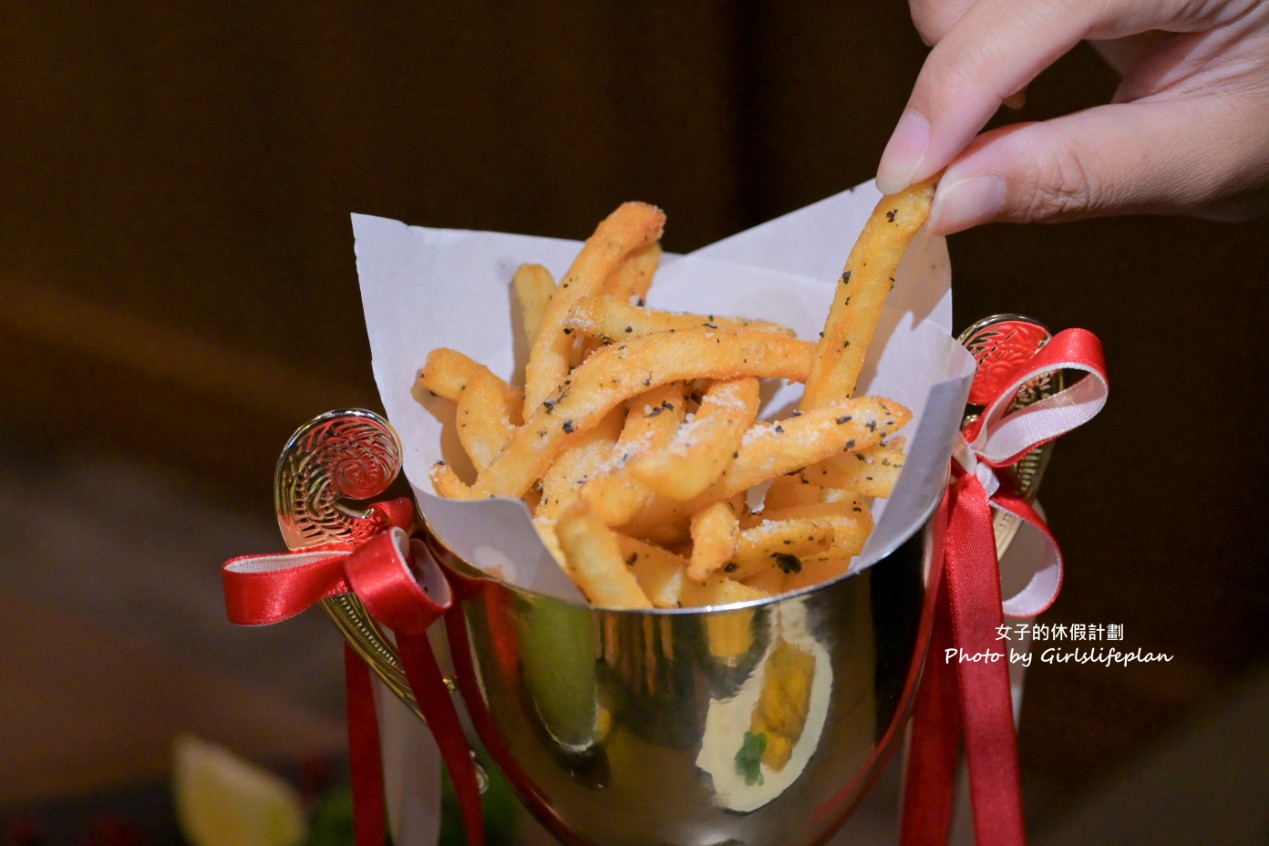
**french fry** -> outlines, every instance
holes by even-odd
[[[818,502],[812,505],[801,505],[780,509],[764,510],[758,517],[765,523],[793,526],[802,525],[812,526],[829,525],[831,529],[829,544],[820,554],[805,554],[802,560],[817,558],[850,558],[858,555],[873,528],[872,513],[860,498],[845,497],[831,502]],[[743,530],[741,542],[745,543]]]
[[[690,522],[692,549],[687,577],[701,583],[730,561],[735,553],[739,536],[739,521],[731,505],[726,502],[718,502],[692,515]]]
[[[740,581],[744,584],[771,595],[782,593],[785,589],[786,577],[785,573],[777,567],[767,567],[755,574]]]
[[[615,408],[606,415],[596,427],[569,436],[559,455],[543,475],[541,482],[542,495],[533,516],[540,523],[552,523],[559,513],[575,499],[582,487],[590,479],[604,472],[621,431],[625,416],[620,408]]]
[[[685,383],[677,382],[664,385],[635,397],[630,401],[623,428],[607,467],[592,478],[580,490],[578,494],[589,501],[601,521],[610,526],[623,524],[641,509],[653,493],[629,470],[629,461],[646,451],[656,451],[663,447],[675,433],[685,416]]]
[[[631,464],[631,472],[654,492],[671,499],[686,500],[700,494],[721,474],[739,447],[742,438],[757,416],[760,398],[758,379],[750,377],[713,382],[706,390],[692,420],[680,428],[665,449],[644,452]]]
[[[513,278],[513,284],[520,310],[521,324],[527,341],[531,346],[539,334],[546,308],[556,290],[555,282],[548,270],[540,264],[523,264],[517,270]]]
[[[664,226],[664,213],[652,206],[642,203],[625,203],[600,223],[595,232],[586,242],[545,308],[540,329],[531,348],[525,371],[525,394],[524,419],[530,418],[539,405],[561,384],[568,372],[571,339],[564,331],[564,319],[571,305],[583,296],[600,293],[605,280],[629,253],[659,240]]]
[[[519,392],[484,367],[477,367],[471,374],[456,400],[457,435],[477,471],[482,470],[505,445],[519,422],[522,399]]]
[[[841,577],[849,572],[853,557],[837,557],[833,558],[805,560],[802,564],[800,571],[783,575],[783,582],[780,591],[794,591],[813,586]]]
[[[756,525],[740,531],[729,572],[732,577],[743,580],[773,566],[785,573],[795,572],[801,568],[802,559],[827,554],[833,544],[834,527],[828,518],[808,518],[773,520],[765,519]]]
[[[672,608],[681,606],[681,596],[687,564],[687,560],[660,547],[617,532],[615,536],[624,561],[643,591],[655,607]]]
[[[656,527],[683,521],[696,511],[768,481],[816,463],[836,454],[871,447],[908,422],[912,412],[892,400],[872,397],[859,397],[842,401],[772,423],[760,422],[750,429],[730,465],[703,493],[684,503],[656,496],[627,529],[637,534],[643,531],[657,532]]]
[[[603,293],[628,302],[634,300],[645,301],[662,256],[662,249],[659,242],[653,242],[630,252],[604,282]]]
[[[812,504],[820,500],[821,488],[810,483],[799,474],[781,476],[773,480],[764,495],[763,502],[764,509],[785,507]]]
[[[660,384],[703,378],[731,378],[753,376],[799,380],[805,377],[814,348],[811,343],[755,330],[715,330],[700,328],[682,332],[650,335],[599,350],[565,379],[559,391],[537,405],[503,450],[478,477],[472,490],[475,497],[520,496],[541,476],[559,450],[563,436],[592,427],[615,405]]]
[[[895,275],[908,246],[927,219],[939,174],[897,194],[883,197],[872,213],[850,254],[839,282],[816,352],[815,360],[800,405],[803,410],[809,410],[852,395],[885,300],[894,282]]]
[[[864,496],[884,498],[890,495],[902,469],[905,458],[903,451],[890,446],[880,445],[847,455],[840,455],[806,468],[792,477],[820,487],[846,490]]]
[[[792,337],[796,335],[792,330],[771,322],[724,316],[669,312],[633,304],[624,299],[609,295],[581,297],[570,309],[565,318],[564,326],[570,333],[599,338],[607,343],[656,332],[674,332],[701,327],[709,328],[752,329],[774,332]]]
[[[495,379],[499,378],[486,367],[460,352],[447,348],[437,348],[430,353],[423,367],[417,373],[412,393],[416,400],[422,401],[425,393],[455,402],[473,375],[478,371],[482,371]]]
[[[702,582],[697,582],[690,579],[685,579],[681,595],[681,602],[684,607],[714,606],[745,602],[766,598],[769,594],[757,587],[742,583],[722,574],[715,573]]]
[[[652,608],[651,603],[624,562],[615,534],[597,519],[586,502],[578,499],[562,512],[555,526],[555,534],[566,563],[565,569],[589,600],[594,604],[612,608]]]
[[[468,499],[472,498],[470,487],[462,481],[450,465],[443,462],[436,462],[429,471],[429,478],[437,495],[452,499]]]

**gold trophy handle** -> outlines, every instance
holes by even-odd
[[[354,545],[361,543],[379,530],[375,512],[357,507],[382,495],[396,479],[402,467],[402,446],[392,425],[380,415],[362,408],[329,411],[303,424],[289,439],[279,458],[274,481],[275,508],[280,529],[287,546],[292,549],[331,544]],[[346,593],[322,599],[322,607],[350,645],[389,689],[421,718],[421,713],[395,649],[355,595]]]
[[[1002,314],[982,318],[959,335],[958,341],[968,349],[978,363],[962,428],[976,419],[983,409],[982,405],[1000,375],[1011,373],[1018,362],[1028,360],[1051,339],[1051,333],[1034,318],[1013,314]],[[1014,487],[1029,501],[1034,501],[1044,471],[1051,457],[1053,441],[1028,452],[1015,466],[999,469],[997,473]],[[1064,386],[1061,372],[1057,371],[1037,378],[1022,386],[1012,402],[1009,410],[1024,407],[1061,391]],[[998,509],[993,509],[993,527],[995,532],[998,558],[1003,557],[1022,522],[1018,517]]]

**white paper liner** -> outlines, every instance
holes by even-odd
[[[450,404],[439,399],[425,407],[410,395],[417,371],[435,347],[451,347],[488,366],[494,373],[513,381],[523,366],[525,343],[519,332],[511,279],[520,263],[540,263],[560,279],[575,258],[582,242],[508,234],[413,227],[383,218],[353,215],[357,262],[376,382],[386,414],[403,441],[405,471],[429,528],[460,557],[521,587],[578,602],[581,596],[541,543],[524,506],[517,500],[450,501],[434,496],[427,473],[438,459],[462,465],[448,419]],[[857,571],[881,558],[922,525],[943,490],[953,440],[958,432],[974,368],[973,358],[950,338],[950,270],[944,239],[921,235],[901,267],[857,391],[890,397],[912,408],[914,419],[901,433],[907,438],[908,459],[891,499],[875,503],[876,530],[852,568]],[[821,331],[844,260],[879,196],[866,184],[727,239],[688,256],[666,256],[651,288],[647,304],[664,309],[744,316],[785,323],[810,340]],[[793,408],[802,388],[783,385],[764,406],[764,416]]]

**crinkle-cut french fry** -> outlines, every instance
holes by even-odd
[[[683,607],[694,607],[713,606],[744,602],[766,598],[769,594],[754,586],[745,584],[719,573],[715,573],[701,583],[685,578],[680,598]]]
[[[679,381],[655,388],[632,399],[625,417],[625,423],[607,466],[596,474],[579,489],[578,494],[590,502],[599,519],[610,526],[623,524],[639,511],[653,493],[629,471],[629,461],[646,451],[662,449],[684,420],[686,403],[686,384]]]
[[[566,571],[593,605],[610,608],[652,608],[651,603],[624,562],[616,535],[595,516],[586,502],[577,499],[560,514],[555,526],[555,534],[566,563]]]
[[[660,240],[666,218],[662,211],[648,204],[631,202],[623,204],[599,224],[594,234],[587,240],[565,276],[561,279],[543,314],[541,327],[532,345],[526,366],[524,418],[530,418],[539,405],[555,391],[567,375],[572,339],[564,331],[564,318],[572,304],[583,296],[600,293],[607,277],[630,252]]]
[[[475,361],[465,354],[449,348],[437,348],[430,353],[423,367],[417,372],[412,394],[420,402],[424,400],[423,392],[456,402],[470,379],[476,372],[483,371],[493,377],[498,378],[482,364]],[[506,390],[513,390],[508,385]]]
[[[483,367],[478,367],[472,373],[457,399],[455,416],[458,437],[477,471],[483,469],[504,446],[519,423],[522,400],[521,393]]]
[[[513,284],[520,310],[521,325],[528,343],[532,346],[539,333],[546,308],[556,290],[555,282],[549,271],[542,265],[525,263],[518,268],[513,278]]]
[[[612,452],[622,429],[625,416],[623,409],[614,408],[593,428],[568,436],[559,454],[543,476],[541,482],[542,495],[533,514],[540,521],[553,521],[563,509],[575,499],[584,484],[590,479],[602,474],[611,460]]]
[[[655,496],[626,529],[634,534],[657,533],[665,526],[686,521],[688,516],[715,502],[724,500],[755,486],[823,460],[835,454],[871,447],[910,421],[911,411],[895,401],[876,397],[859,397],[841,401],[772,423],[760,422],[751,427],[743,440],[737,456],[717,480],[701,494],[685,503]]]
[[[688,576],[692,580],[702,582],[730,561],[735,553],[739,536],[739,522],[730,502],[718,502],[691,516],[690,531],[692,541],[692,548]]]
[[[794,477],[822,487],[846,490],[864,496],[885,498],[889,496],[896,484],[905,459],[903,451],[886,445],[878,445],[867,450],[837,456],[804,469]]]
[[[764,509],[769,508],[779,508],[797,505],[812,504],[819,501],[821,489],[817,486],[810,484],[799,474],[782,476],[773,480],[764,495],[763,500]]]
[[[602,288],[603,293],[628,302],[634,300],[644,301],[646,298],[662,256],[662,248],[658,241],[633,250],[609,275]]]
[[[815,346],[808,342],[756,330],[715,330],[700,328],[681,332],[645,336],[599,350],[565,379],[557,392],[537,404],[503,450],[478,477],[473,489],[474,496],[521,496],[540,477],[558,451],[565,436],[594,426],[613,406],[649,389],[670,382],[707,378],[726,379],[749,376],[799,380],[804,378]],[[876,423],[879,436],[885,427]]]
[[[805,411],[852,395],[884,303],[906,250],[927,219],[938,179],[937,175],[895,194],[886,196],[878,203],[851,251],[842,274],[817,348],[815,360],[800,406]]]
[[[654,607],[667,608],[679,607],[681,593],[684,583],[687,560],[663,548],[617,532],[617,542],[625,563]]]
[[[633,304],[613,296],[600,295],[584,297],[576,302],[565,317],[564,326],[570,333],[599,338],[607,342],[620,341],[627,338],[659,332],[675,332],[699,327],[732,329],[736,328],[768,331],[793,337],[794,331],[773,322],[726,316],[670,312]]]
[[[738,449],[744,434],[756,419],[760,403],[759,382],[755,377],[712,382],[708,387],[694,416],[680,428],[665,449],[645,452],[631,464],[631,472],[654,492],[662,496],[682,500],[689,499],[701,493],[720,475]]]

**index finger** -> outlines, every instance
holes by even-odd
[[[1201,25],[1210,4],[1163,0],[1149,5],[1120,0],[1104,3],[1089,3],[1078,0],[980,0],[966,10],[927,56],[905,109],[883,153],[878,169],[877,186],[884,193],[893,193],[926,178],[950,164],[986,124],[999,107],[1084,38],[1114,38],[1140,33],[1166,22],[1170,29],[1182,30]]]

